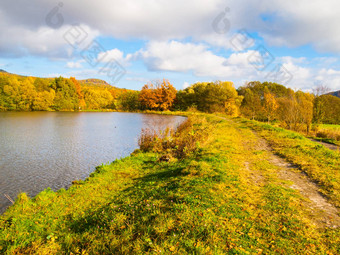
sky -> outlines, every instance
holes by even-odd
[[[74,77],[78,79],[95,78],[102,79],[117,87],[140,90],[144,84],[167,79],[178,89],[183,89],[196,82],[231,81],[238,87],[250,81],[270,81],[279,83],[296,90],[311,91],[319,85],[327,86],[332,90],[340,90],[340,1],[336,0],[247,0],[243,1],[231,0],[227,1],[213,0],[141,0],[137,1],[127,0],[64,0],[60,1],[32,0],[0,0],[0,68],[8,72],[29,76],[48,77]]]

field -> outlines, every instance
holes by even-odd
[[[340,125],[325,124],[321,124],[320,127],[320,128],[325,129],[336,130],[340,131]]]
[[[322,141],[340,146],[340,125],[321,124],[316,128],[315,134],[316,138]]]
[[[85,181],[75,181],[70,189],[56,192],[45,190],[31,200],[24,194],[20,195],[13,206],[0,218],[0,254],[7,254],[340,254],[340,217],[337,209],[340,205],[340,175],[339,171],[340,154],[312,141],[297,133],[250,120],[203,114],[196,114],[192,128],[186,135],[194,137],[201,130],[209,129],[209,136],[196,143],[195,150],[174,154],[168,162],[160,160],[163,154],[161,150],[137,151],[126,158],[101,166]],[[180,142],[172,150],[179,150]]]

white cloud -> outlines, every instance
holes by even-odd
[[[59,59],[69,58],[73,52],[73,44],[68,33],[72,27],[68,25],[56,30],[46,26],[32,29],[28,29],[24,27],[6,24],[7,28],[6,29],[2,28],[2,32],[0,38],[0,56],[9,57],[19,57],[27,55],[33,55]],[[92,30],[88,25],[80,25],[85,32],[86,30],[86,37],[82,43],[78,45],[80,49],[99,35],[98,31]]]
[[[188,82],[184,82],[182,88],[185,89],[191,86],[190,85]]]
[[[319,68],[316,66],[320,65],[326,66],[326,63],[332,62],[332,58],[315,58],[304,61],[303,62],[301,58],[285,57],[280,58],[281,62],[288,71],[292,74],[293,78],[289,84],[283,84],[289,87],[295,89],[299,89],[305,91],[312,92],[314,87],[316,87],[318,84],[322,84],[328,87],[332,90],[340,90],[340,71],[332,68]],[[307,62],[308,67],[304,66]]]
[[[84,61],[80,61],[76,62],[67,62],[66,67],[69,68],[73,68],[71,69],[76,68],[82,68],[82,66],[81,62],[82,62]]]
[[[275,0],[264,0],[260,2],[253,0],[244,1],[232,0],[226,2],[222,0],[204,0],[200,1],[188,0],[184,2],[180,0],[169,1],[165,0],[154,1],[144,0],[137,1],[127,0],[116,0],[108,1],[104,0],[90,1],[70,0],[64,3],[60,8],[57,4],[42,0],[22,1],[2,0],[0,4],[0,28],[2,32],[0,40],[0,51],[4,56],[6,52],[11,55],[22,54],[19,49],[27,50],[33,54],[46,53],[59,49],[64,43],[60,34],[64,27],[76,24],[82,24],[92,31],[97,31],[102,35],[128,39],[133,38],[149,40],[179,40],[190,37],[195,41],[204,41],[217,47],[230,48],[229,38],[236,30],[244,28],[250,31],[258,32],[268,42],[273,45],[294,47],[309,44],[322,51],[340,53],[340,35],[338,25],[340,21],[339,9],[340,4],[339,0],[301,0],[297,1]],[[227,6],[231,9],[224,17],[230,22],[231,28],[229,34],[217,34],[212,27],[213,20],[223,12]],[[48,28],[47,16],[56,8],[63,19],[62,26],[58,29]],[[50,20],[58,20],[55,15]]]
[[[339,60],[337,56],[340,52],[340,32],[338,24],[340,24],[340,0],[304,0],[294,1],[278,0],[246,1],[231,0],[227,1],[221,0],[184,1],[176,0],[171,1],[163,0],[154,1],[146,0],[135,1],[129,0],[103,0],[91,1],[69,0],[61,7],[49,1],[39,0],[1,0],[0,5],[0,57],[17,57],[31,55],[47,57],[57,59],[72,57],[75,51],[65,39],[65,34],[76,23],[86,32],[87,36],[81,47],[99,36],[130,40],[131,39],[146,40],[146,46],[135,54],[125,54],[122,48],[108,49],[98,55],[98,59],[106,53],[109,58],[113,58],[125,66],[138,59],[143,60],[150,71],[168,71],[190,73],[211,79],[256,80],[264,80],[264,72],[258,72],[249,62],[249,56],[259,54],[255,51],[236,52],[230,40],[237,30],[245,28],[247,31],[256,33],[264,39],[264,44],[293,47],[311,45],[320,51],[332,53],[336,56],[315,58],[286,56],[276,59],[282,62],[294,77],[289,86],[299,88],[307,88],[313,86],[315,80],[328,84],[335,89],[339,89],[340,73],[335,65]],[[231,29],[228,33],[218,35],[212,26],[213,20],[227,8],[231,8],[225,17],[230,21]],[[57,9],[63,20],[60,25],[52,28],[47,20],[48,14]],[[217,48],[234,49],[234,53],[229,56],[216,53]],[[65,65],[70,68],[81,68],[80,62],[70,62]],[[190,38],[191,42],[182,43]],[[57,16],[53,16],[55,22]]]
[[[147,83],[149,80],[149,79],[142,77],[126,77],[125,80],[131,81],[135,81],[143,83]]]
[[[215,69],[214,73],[218,72],[220,68],[225,60],[223,57],[218,56],[207,50],[207,46],[201,44],[197,45],[192,43],[183,43],[175,41],[167,42],[154,42],[149,43],[146,49],[139,52],[141,58],[143,59],[150,70],[176,71],[183,72],[194,71],[195,74],[200,76],[209,75],[214,75],[210,72]]]
[[[249,62],[248,58],[254,54],[259,54],[255,51],[250,51],[232,54],[228,58],[214,54],[207,46],[202,44],[184,43],[176,41],[171,41],[169,42],[150,42],[145,49],[138,52],[139,58],[143,59],[146,65],[150,71],[164,71],[187,72],[193,72],[194,75],[199,76],[213,77],[216,79],[235,79],[247,77],[249,79],[255,78],[257,71]]]
[[[293,1],[279,0],[263,0],[260,5],[258,1],[247,1],[247,3],[235,0],[229,2],[232,17],[230,18],[235,28],[245,28],[250,31],[258,32],[260,36],[264,37],[265,41],[272,45],[294,47],[310,44],[320,51],[338,53],[340,53],[340,36],[338,24],[340,23],[339,8],[340,10],[340,2],[336,0],[316,0],[312,1],[306,0]]]
[[[99,53],[97,57],[97,60],[104,63],[112,61],[112,59],[113,59],[118,62],[122,65],[125,66],[129,65],[129,62],[133,56],[130,54],[124,57],[124,52],[120,51],[120,50],[116,48],[114,49]]]

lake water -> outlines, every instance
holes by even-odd
[[[96,166],[127,156],[138,147],[138,138],[142,128],[163,129],[168,126],[175,127],[183,121],[185,117],[146,114],[105,112],[89,112],[83,113],[61,112],[2,112],[0,116],[0,214],[11,204],[3,194],[7,194],[14,200],[19,192],[25,192],[32,196],[49,187],[55,190],[62,188],[68,188],[73,180],[85,179],[90,173],[94,171]]]

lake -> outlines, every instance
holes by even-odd
[[[10,203],[3,194],[8,194],[13,200],[21,192],[25,192],[32,196],[49,187],[54,190],[62,188],[68,188],[73,180],[85,179],[90,173],[94,171],[96,166],[113,161],[118,158],[125,157],[138,148],[138,138],[142,128],[164,129],[168,126],[176,128],[186,117],[130,113],[103,112],[3,112],[0,115],[0,213],[3,213]]]

